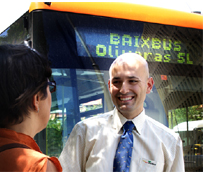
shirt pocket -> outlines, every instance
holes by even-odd
[[[158,162],[156,161],[143,158],[140,158],[139,167],[138,169],[140,169],[137,171],[142,172],[163,172],[164,164],[163,162]]]

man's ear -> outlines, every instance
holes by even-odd
[[[146,94],[149,94],[151,91],[153,87],[154,82],[152,77],[150,77],[149,79],[148,77],[147,85],[147,89]]]
[[[33,98],[33,105],[34,111],[35,109],[38,113],[39,109],[39,103],[40,99],[38,93],[34,95]]]
[[[108,87],[110,93],[110,78],[108,81]]]

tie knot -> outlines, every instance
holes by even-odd
[[[132,131],[134,127],[134,125],[132,121],[127,121],[123,126],[124,130],[127,132],[128,131],[132,132]]]

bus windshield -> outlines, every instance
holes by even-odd
[[[53,100],[52,113],[59,112],[63,125],[68,127],[63,136],[67,138],[75,123],[86,118],[111,110],[113,108],[109,99],[107,85],[109,77],[108,70],[112,61],[119,55],[126,52],[134,52],[140,54],[148,61],[150,74],[154,78],[155,84],[151,94],[147,95],[145,103],[146,114],[167,126],[173,127],[177,124],[171,121],[172,110],[177,109],[202,105],[202,96],[201,92],[202,88],[202,30],[196,29],[136,21],[111,18],[69,13],[64,13],[49,11],[43,11],[43,26],[46,42],[48,49],[48,55],[51,61],[53,69],[53,76],[57,83],[57,91]],[[186,115],[184,114],[178,123],[186,121]]]

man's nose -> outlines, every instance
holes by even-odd
[[[126,94],[129,90],[129,87],[127,83],[125,82],[123,82],[121,86],[120,91],[122,94]]]

